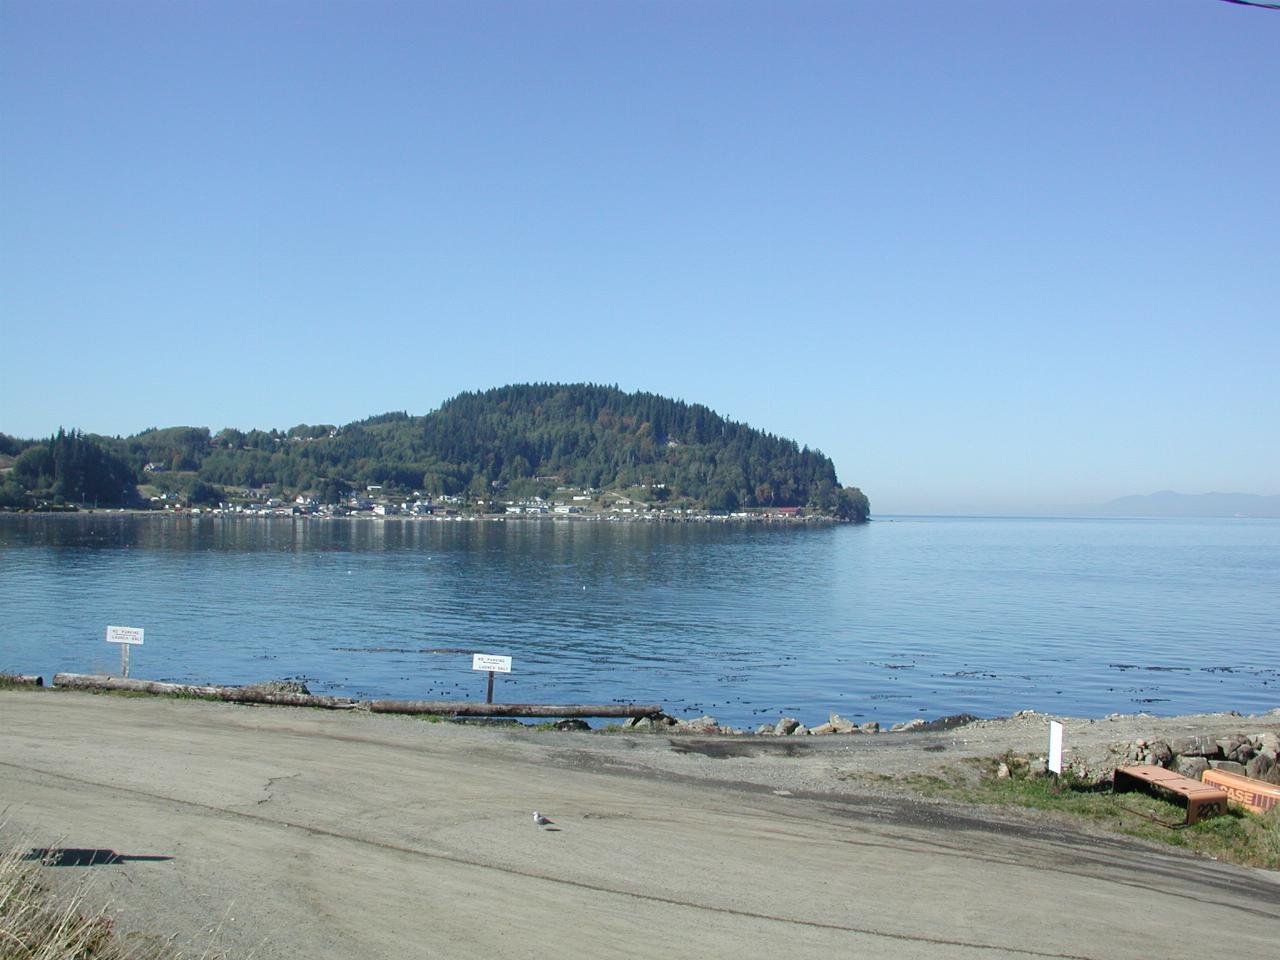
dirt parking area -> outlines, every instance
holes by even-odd
[[[114,861],[48,867],[50,883],[91,883],[92,897],[111,902],[122,929],[176,934],[182,942],[258,957],[627,957],[653,953],[701,957],[830,956],[1111,958],[1194,955],[1218,950],[1229,928],[1233,950],[1264,957],[1280,938],[1280,882],[1269,872],[1237,868],[1119,838],[1088,835],[1025,815],[922,801],[875,784],[873,775],[922,770],[968,757],[1042,749],[1047,740],[1045,717],[1025,716],[939,733],[783,738],[576,734],[497,729],[305,710],[49,692],[0,691],[0,799],[8,835],[35,846],[111,851]],[[1067,748],[1091,750],[1143,736],[1277,728],[1280,716],[1069,721]],[[553,822],[535,825],[534,809]]]

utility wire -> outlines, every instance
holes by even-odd
[[[1280,3],[1259,2],[1261,0],[1223,0],[1221,1],[1235,4],[1274,10],[1280,10]]]

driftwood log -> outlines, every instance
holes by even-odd
[[[645,717],[662,712],[661,704],[531,704],[487,703],[475,701],[373,700],[361,705],[376,713],[423,714],[451,716],[494,717],[536,717],[545,718],[594,717],[617,718]]]
[[[78,689],[135,691],[156,694],[179,694],[216,699],[229,702],[252,703],[313,707],[327,709],[355,709],[357,702],[349,698],[344,698],[272,691],[250,688],[178,684],[100,675],[87,675],[60,673],[54,676],[54,686]]]
[[[26,675],[0,674],[0,679],[9,684],[40,687],[44,687],[44,681],[42,676],[36,675]]]
[[[474,701],[394,700],[357,701],[353,699],[270,691],[252,687],[231,687],[179,684],[111,676],[59,673],[54,676],[54,686],[74,689],[131,691],[158,694],[175,694],[201,697],[231,702],[317,707],[327,709],[367,709],[373,713],[438,715],[445,716],[563,718],[576,717],[624,718],[644,717],[660,713],[663,708],[658,704],[497,704]]]

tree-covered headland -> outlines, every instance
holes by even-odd
[[[131,465],[112,448],[113,444],[75,432],[60,430],[53,436],[41,442],[23,442],[0,434],[0,454],[13,460],[0,485],[0,506],[23,506],[30,500],[43,499],[58,505],[69,503],[99,503],[105,505],[123,505],[136,499],[137,474]]]
[[[425,416],[389,413],[340,426],[301,424],[284,431],[225,428],[215,433],[204,427],[152,428],[122,439],[62,431],[45,441],[20,440],[0,434],[0,506],[76,503],[122,506],[137,501],[137,486],[173,491],[189,502],[215,503],[264,488],[280,496],[310,495],[333,504],[376,484],[388,493],[459,497],[471,502],[551,495],[559,486],[621,492],[652,502],[679,503],[715,511],[796,507],[842,519],[861,521],[869,516],[869,502],[858,488],[840,486],[832,461],[819,452],[725,418],[702,405],[600,385],[529,384],[460,394]]]

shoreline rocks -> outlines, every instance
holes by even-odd
[[[801,725],[799,721],[794,718],[783,716],[774,726],[773,734],[776,736],[784,736],[791,735],[796,732]]]
[[[714,716],[704,715],[691,720],[678,719],[662,713],[627,720],[621,727],[626,732],[666,733],[670,734],[782,736],[826,736],[948,731],[979,721],[979,717],[969,714],[957,714],[930,721],[918,717],[895,725],[887,730],[877,721],[857,722],[833,712],[826,722],[809,728],[797,718],[784,715],[774,722],[764,721],[751,730],[721,724]]]
[[[1280,786],[1280,737],[1270,731],[1256,734],[1236,733],[1222,736],[1195,735],[1175,738],[1168,742],[1158,739],[1143,739],[1113,744],[1110,756],[1100,764],[1090,765],[1075,757],[1068,757],[1064,766],[1076,777],[1088,783],[1098,784],[1110,782],[1116,766],[1149,764],[1166,768],[1193,779],[1200,780],[1206,770],[1216,769]]]

